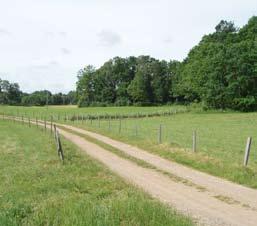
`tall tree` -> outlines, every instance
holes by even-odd
[[[84,68],[84,69],[79,71],[78,73],[77,92],[78,98],[79,96],[78,102],[80,106],[88,106],[93,100],[94,102],[94,94],[95,90],[93,77],[95,72],[95,68],[91,65],[89,65]]]

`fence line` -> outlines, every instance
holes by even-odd
[[[5,116],[5,114],[2,118],[3,120],[7,120],[15,122],[16,121],[21,122],[21,123],[23,126],[26,122],[31,129],[32,125],[33,123],[38,129],[39,125],[37,117],[34,119],[34,123],[28,116],[27,120],[25,120],[26,118],[22,115],[21,117],[15,116]],[[57,146],[58,155],[62,161],[63,163],[64,161],[64,154],[63,150],[59,133],[57,129],[56,130],[56,125],[54,125],[52,123],[52,121],[50,121],[50,129],[52,135],[52,131],[53,125],[56,133],[54,135]],[[47,130],[47,125],[49,122],[46,121],[46,119],[45,117],[43,122],[41,122],[41,126],[45,128],[45,133]]]
[[[169,128],[168,125],[159,124],[158,127],[155,122],[155,127],[151,127],[147,126],[146,128],[140,126],[141,120],[133,120],[131,124],[129,120],[117,117],[116,120],[108,116],[101,120],[99,116],[97,121],[87,116],[85,119],[83,115],[83,121],[75,121],[72,123],[77,123],[76,126],[80,124],[90,128],[91,127],[95,129],[108,131],[113,133],[117,135],[126,136],[131,136],[138,140],[147,139],[151,142],[158,144],[165,143],[171,145],[177,144],[183,149],[187,150],[191,150],[194,152],[201,152],[201,143],[198,142],[202,135],[197,133],[196,134],[196,130],[192,130],[191,137],[189,136],[190,131],[180,131],[172,132],[172,128]],[[257,160],[255,152],[251,153],[250,151],[252,140],[248,138],[247,143],[244,154],[243,163],[243,165],[247,166],[249,159],[251,154],[253,159],[256,161]],[[45,116],[43,123],[45,131],[48,123],[50,125],[51,131],[55,120],[58,121],[62,117],[51,117],[50,122],[46,120]],[[25,117],[19,113],[21,121],[24,125],[24,122]],[[6,119],[8,116],[2,114],[2,119]],[[31,120],[29,116],[28,118],[27,118],[30,127]],[[38,121],[37,116],[35,121],[38,128]],[[188,144],[190,139],[191,139],[191,147]],[[179,138],[177,136],[180,132]],[[155,137],[157,133],[157,138]],[[180,140],[178,143],[178,139]],[[239,156],[236,157],[239,158]]]

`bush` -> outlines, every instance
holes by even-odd
[[[238,98],[234,100],[233,106],[235,110],[237,110],[247,112],[253,111],[257,110],[257,103],[256,98],[252,96],[249,96],[245,98]]]

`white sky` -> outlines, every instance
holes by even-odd
[[[0,0],[0,78],[19,83],[23,91],[30,92],[36,90],[48,89],[53,92],[66,92],[75,88],[77,71],[89,63],[98,67],[111,58],[118,56],[126,57],[132,55],[150,55],[159,59],[172,59],[183,60],[191,48],[198,43],[203,35],[212,32],[221,19],[232,20],[238,26],[245,25],[250,17],[257,14],[257,0],[217,0],[213,1],[207,0],[175,0],[86,0]]]

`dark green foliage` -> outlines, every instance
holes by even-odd
[[[53,94],[49,91],[46,90],[42,91],[36,91],[30,94],[23,94],[22,101],[21,99],[21,104],[25,106],[36,106],[55,105],[60,105],[75,104],[77,103],[76,92],[71,91],[67,94],[57,93],[58,94]]]
[[[209,108],[219,108],[223,109],[228,108],[243,111],[252,111],[257,109],[257,26],[257,17],[252,17],[246,26],[239,30],[235,28],[232,22],[222,21],[216,28],[216,32],[207,36],[204,36],[201,42],[191,50],[188,56],[182,64],[179,79],[172,89],[176,91],[176,96],[182,96],[189,102],[196,102],[201,101]]]
[[[22,105],[29,106],[43,106],[47,104],[49,104],[50,101],[52,96],[51,92],[44,90],[46,91],[37,91],[27,95],[23,96],[22,101]]]
[[[80,106],[119,105],[117,106],[134,104],[139,105],[148,105],[156,103],[161,104],[166,103],[171,100],[170,96],[171,82],[171,74],[169,70],[169,66],[167,62],[157,60],[148,56],[141,56],[139,57],[132,57],[124,58],[116,57],[106,62],[103,66],[96,70],[92,66],[88,66],[84,69],[80,71],[78,75],[77,90]]]
[[[0,104],[6,104],[15,105],[19,104],[21,100],[21,96],[22,92],[21,92],[18,84],[16,83],[10,83],[10,82],[6,80],[1,80],[0,78]]]
[[[101,103],[105,105],[128,105],[132,103],[135,105],[141,105],[164,104],[174,102],[186,103],[197,102],[202,102],[205,108],[231,109],[243,111],[252,111],[257,109],[257,17],[252,17],[249,21],[247,25],[240,29],[235,27],[234,23],[222,20],[215,28],[215,32],[211,34],[204,36],[199,44],[190,51],[187,57],[182,63],[175,61],[168,62],[157,60],[148,56],[144,56],[124,58],[117,57],[105,63],[103,66],[89,74],[86,69],[80,73],[77,88],[81,106],[98,105]]]

